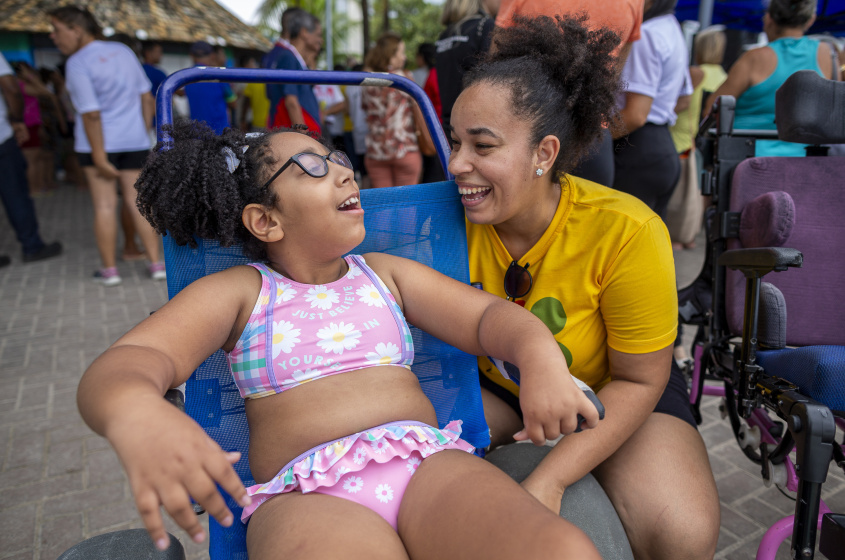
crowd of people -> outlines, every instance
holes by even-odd
[[[0,83],[8,111],[0,116],[0,163],[15,155],[16,170],[31,169],[16,182],[17,203],[0,188],[27,260],[50,258],[62,249],[39,239],[30,197],[52,187],[42,145],[61,146],[71,132],[81,172],[64,167],[90,189],[102,266],[94,279],[107,286],[121,283],[116,265],[118,208],[122,208],[126,257],[143,254],[131,245],[140,237],[152,280],[165,278],[158,235],[167,232],[179,244],[199,237],[242,246],[253,262],[199,280],[114,344],[87,370],[79,389],[80,410],[89,426],[108,437],[126,467],[146,526],[160,549],[168,544],[158,508],[161,504],[196,541],[205,538],[187,499],[192,495],[225,526],[235,522],[215,488],[217,482],[245,508],[250,558],[270,557],[289,546],[319,546],[323,550],[442,557],[470,549],[479,556],[597,557],[585,534],[557,516],[566,488],[592,472],[616,507],[636,558],[713,558],[719,531],[719,500],[703,441],[690,411],[686,382],[672,354],[677,335],[677,289],[672,251],[692,247],[702,222],[694,139],[698,122],[721,93],[737,96],[737,127],[773,128],[774,92],[791,72],[808,68],[834,80],[840,76],[836,49],[804,36],[815,17],[816,0],[771,0],[763,23],[770,44],[748,51],[725,73],[725,33],[717,27],[698,32],[691,60],[672,0],[446,0],[440,35],[409,54],[402,36],[388,31],[376,39],[364,60],[334,68],[394,73],[414,80],[428,93],[452,146],[448,170],[456,179],[466,216],[472,289],[438,277],[421,265],[378,254],[343,256],[365,236],[358,189],[390,187],[443,177],[418,105],[392,88],[204,83],[184,87],[191,118],[171,126],[170,149],[151,153],[152,96],[163,79],[160,45],[144,45],[139,57],[122,43],[102,41],[99,27],[87,11],[67,6],[50,12],[54,42],[66,57],[66,81],[19,64],[14,88],[0,58]],[[401,351],[407,321],[479,357],[479,381],[493,445],[562,438],[520,487],[471,454],[457,423],[439,429],[429,404],[408,372],[414,353]],[[235,461],[158,396],[183,382],[209,353],[225,350],[250,420],[251,468],[258,485],[244,489],[230,465]],[[281,17],[281,35],[263,59],[244,58],[241,67],[314,70],[323,46],[321,20],[302,8],[288,8]],[[342,284],[360,288],[345,323],[288,320],[316,306],[316,292],[335,294]],[[324,351],[344,356],[343,367],[289,373],[279,364],[250,361],[249,355]],[[224,66],[225,52],[200,40],[189,47],[195,66]],[[569,377],[569,372],[596,390],[608,413],[602,422]],[[758,153],[802,155],[800,145],[759,146]],[[375,318],[392,328],[362,334],[351,324]],[[376,362],[366,350],[389,342],[398,349]],[[521,372],[521,389],[498,365],[503,360]],[[298,518],[299,539],[277,530]],[[375,461],[363,441],[389,453]],[[156,467],[164,460],[179,466],[169,474]],[[506,514],[510,531],[495,530]],[[416,57],[415,72],[406,70],[409,55]],[[298,434],[280,445],[279,432]],[[533,535],[515,543],[512,532]],[[337,455],[318,468],[320,455]],[[437,440],[436,454],[421,451]]]

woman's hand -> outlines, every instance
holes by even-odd
[[[559,351],[554,348],[558,355],[551,352],[546,367],[520,368],[520,406],[523,413],[524,428],[513,436],[516,441],[530,440],[536,445],[543,445],[546,440],[555,440],[561,435],[569,435],[580,427],[594,428],[598,425],[599,413],[595,406],[573,380]],[[583,418],[583,422],[579,422],[578,415]]]
[[[140,402],[136,401],[121,419],[113,422],[106,435],[119,457],[126,470],[137,507],[147,530],[157,547],[162,551],[170,545],[160,510],[162,505],[170,516],[197,542],[202,542],[205,536],[191,504],[191,497],[223,526],[228,528],[235,520],[216,487],[217,483],[243,507],[251,501],[232,465],[241,458],[238,452],[226,453],[192,420],[163,399],[144,395]]]

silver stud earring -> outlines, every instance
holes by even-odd
[[[543,170],[539,168],[536,170],[536,174],[538,177],[543,175]]]

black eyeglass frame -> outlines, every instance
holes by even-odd
[[[529,262],[525,266],[519,265],[517,261],[512,261],[505,273],[504,280],[504,290],[507,297],[508,301],[514,301],[518,298],[526,296],[531,290],[533,286],[533,278],[528,270]],[[528,286],[523,292],[517,288],[525,282],[523,274],[527,276]],[[520,275],[520,277],[515,277],[515,275]],[[509,289],[512,285],[514,289]]]
[[[262,189],[266,188],[284,171],[291,165],[295,163],[304,172],[308,175],[315,178],[322,178],[328,174],[328,161],[350,169],[354,169],[346,153],[340,150],[333,150],[324,156],[311,152],[302,152],[294,155],[262,185]],[[306,155],[315,157],[323,161],[323,174],[316,174],[309,171],[299,158]],[[336,154],[340,154],[337,160],[331,157]]]

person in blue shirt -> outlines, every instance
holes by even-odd
[[[206,122],[218,135],[230,125],[229,108],[234,108],[237,97],[228,83],[208,82],[200,82],[186,85],[184,90],[189,102],[191,119]],[[204,41],[196,41],[191,47],[189,52],[195,66],[218,66],[217,55],[212,45]]]
[[[154,97],[160,85],[168,75],[162,69],[157,66],[160,62],[162,55],[162,47],[160,43],[152,42],[145,42],[142,46],[141,53],[143,62],[142,66],[152,86],[151,92]]]
[[[315,16],[300,8],[288,8],[281,16],[282,34],[272,49],[262,60],[262,68],[297,70],[308,70],[308,65],[306,61],[315,59],[322,46],[322,30],[320,20]],[[319,104],[310,85],[300,84],[267,84],[267,95],[270,102],[270,112],[268,120],[268,127],[290,127],[297,124],[305,124],[309,130],[321,133]]]

